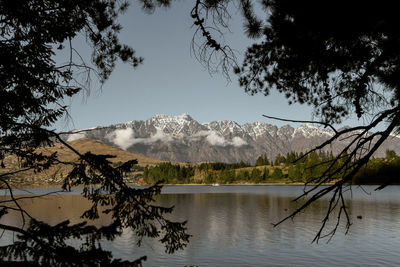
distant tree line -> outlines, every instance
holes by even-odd
[[[233,164],[225,163],[202,163],[198,165],[183,165],[168,163],[164,163],[150,167],[148,166],[144,168],[143,177],[144,182],[150,184],[158,182],[162,182],[166,184],[184,184],[191,183],[208,184],[219,183],[223,184],[242,183],[265,183],[285,178],[285,175],[280,167],[272,168],[269,166],[264,166],[264,168],[256,168],[247,163],[242,162]]]
[[[333,164],[335,157],[331,152],[329,153],[322,151],[318,152],[313,152],[305,156],[302,155],[302,153],[299,154],[291,152],[288,158],[283,157],[280,159],[282,163],[288,165],[288,177],[291,181],[296,182],[309,182],[311,178],[321,176],[333,163],[332,171],[337,169],[338,164],[345,160],[346,160],[346,156],[340,158],[337,162]]]
[[[271,173],[269,168],[265,167],[262,169],[252,167],[254,168],[248,168],[236,170],[223,170],[219,172],[208,172],[208,173],[204,181],[207,184],[219,183],[222,184],[247,183],[266,183],[284,179],[285,177],[281,169],[282,168],[275,168]]]
[[[255,166],[259,166],[272,165],[268,158],[266,154],[264,154],[257,158],[255,165]]]
[[[198,165],[198,169],[201,170],[216,170],[214,171],[221,170],[229,170],[241,168],[249,167],[253,166],[251,164],[241,161],[238,163],[230,163],[212,162],[202,163]]]
[[[331,152],[327,153],[322,151],[321,153],[313,152],[305,156],[294,153],[294,161],[293,158],[293,152],[290,153],[290,159],[283,157],[281,158],[282,162],[288,166],[288,178],[294,182],[312,182],[312,178],[322,176],[324,172],[334,172],[342,164],[348,160],[349,156],[346,152],[340,158],[336,158]],[[376,158],[372,157],[354,176],[351,183],[356,184],[379,184],[383,185],[396,183],[395,179],[400,171],[400,157],[392,150],[386,150],[386,158]],[[340,172],[331,178],[336,179],[340,179]]]
[[[369,160],[367,164],[363,166],[353,179],[353,183],[358,184],[379,184],[382,186],[389,184],[396,184],[396,178],[398,178],[400,171],[400,157],[392,150],[386,150],[386,158],[373,158]]]
[[[345,153],[338,159],[330,152],[319,151],[305,155],[302,153],[290,152],[285,155],[277,155],[275,160],[269,160],[265,154],[258,157],[254,165],[249,164],[242,161],[238,163],[231,163],[211,162],[194,165],[189,164],[185,165],[181,164],[163,163],[156,166],[146,166],[143,170],[143,179],[145,183],[152,184],[159,182],[167,184],[187,184],[191,183],[202,184],[210,184],[217,183],[224,184],[249,183],[298,182],[312,182],[312,177],[318,177],[328,170],[333,172],[341,164],[348,159],[348,155]],[[352,182],[357,184],[360,183],[366,184],[370,183],[377,184],[387,181],[388,183],[400,170],[400,157],[392,150],[386,150],[386,158],[372,158],[355,176]]]
[[[275,157],[275,160],[269,159],[266,154],[259,156],[256,161],[255,166],[260,166],[271,165],[276,166],[293,164],[303,158],[304,155],[303,152],[298,153],[298,152],[291,151],[291,152],[286,153],[286,156],[279,154]],[[321,152],[321,156],[325,158],[327,158],[325,157],[329,154],[329,158],[333,158],[333,156],[332,152],[328,153],[328,154],[325,152]],[[303,160],[300,161],[304,161],[304,158]]]
[[[143,176],[144,181],[149,184],[153,184],[160,181],[167,184],[176,184],[189,183],[194,174],[195,167],[191,165],[184,165],[174,164],[167,162],[169,163],[162,163],[156,166],[150,167],[146,166],[144,169]]]

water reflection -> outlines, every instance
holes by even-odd
[[[165,194],[158,197],[157,203],[167,206],[175,206],[175,211],[171,218],[178,220],[188,220],[189,233],[193,235],[189,246],[184,250],[172,255],[167,255],[158,240],[146,239],[141,247],[137,249],[135,235],[127,229],[115,242],[104,242],[105,247],[114,251],[115,256],[127,259],[133,259],[148,254],[147,266],[176,266],[193,265],[204,266],[208,265],[217,266],[304,266],[361,265],[365,266],[388,265],[396,266],[400,264],[400,260],[397,255],[400,244],[399,230],[397,226],[400,219],[400,202],[398,198],[400,187],[394,186],[378,194],[366,195],[360,190],[354,190],[352,198],[346,202],[353,225],[348,235],[344,236],[342,228],[330,243],[310,244],[320,225],[329,201],[324,199],[317,202],[304,213],[300,214],[293,222],[286,222],[275,229],[271,224],[285,216],[298,205],[291,200],[300,193],[302,188],[293,186],[281,187],[221,187],[216,189],[209,187],[169,187],[164,190]],[[53,224],[68,218],[73,218],[73,222],[79,222],[79,216],[88,204],[82,197],[75,195],[62,195],[39,200],[29,201],[25,203],[34,216],[38,216]],[[8,222],[18,223],[18,218],[15,214],[7,217]],[[107,218],[101,218],[96,224],[103,224],[108,222]],[[336,216],[332,216],[331,224],[335,223]],[[365,187],[368,191],[373,192],[373,188]],[[357,219],[357,215],[362,215],[362,219]],[[4,237],[0,242],[5,242]]]
[[[44,221],[49,224],[53,225],[69,219],[71,224],[82,222],[81,216],[83,212],[89,208],[90,204],[86,199],[79,195],[56,195],[54,196],[48,196],[37,198],[19,200],[20,206],[24,207],[29,214],[33,217]],[[8,215],[1,219],[1,222],[18,226],[22,224],[22,219],[20,213],[16,212],[10,212]],[[103,216],[93,224],[98,226],[107,224],[110,220],[107,216]],[[1,197],[0,199],[7,199],[7,197]]]

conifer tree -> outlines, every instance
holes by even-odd
[[[127,263],[113,258],[111,252],[103,249],[100,243],[102,239],[113,240],[122,234],[124,228],[129,228],[137,235],[138,245],[144,237],[159,238],[164,245],[167,252],[171,253],[186,246],[189,236],[186,232],[185,222],[174,222],[164,216],[173,210],[153,204],[154,196],[161,193],[161,188],[158,184],[142,190],[129,187],[124,181],[124,173],[129,172],[138,161],[132,160],[113,167],[109,160],[113,155],[95,155],[89,152],[82,154],[63,140],[53,128],[56,121],[67,114],[68,106],[64,104],[64,100],[75,95],[84,90],[90,90],[90,77],[94,73],[102,84],[108,79],[118,59],[135,68],[142,63],[142,58],[136,56],[132,48],[120,42],[119,37],[121,26],[117,21],[118,16],[128,8],[127,2],[112,0],[1,0],[0,6],[0,187],[9,191],[10,199],[0,199],[0,218],[11,212],[17,212],[21,217],[22,225],[0,223],[0,231],[13,231],[16,235],[15,241],[11,244],[0,248],[0,259],[31,261],[34,265],[57,266],[133,266],[141,264],[145,257]],[[84,222],[72,225],[68,220],[52,226],[31,216],[13,193],[14,186],[13,181],[14,174],[23,175],[28,171],[41,172],[56,164],[64,164],[72,167],[65,179],[63,189],[67,190],[75,186],[82,186],[83,196],[88,199],[91,206],[82,216]],[[59,159],[57,153],[47,155],[40,152],[39,147],[52,145],[56,142],[60,143],[76,154],[79,160],[72,162],[64,162]],[[79,34],[84,35],[82,39],[92,52],[91,63],[83,61],[73,45],[73,39]],[[98,227],[92,226],[89,222],[99,217],[103,213],[108,213],[112,219],[109,225]],[[8,164],[3,160],[10,155],[17,156],[21,164],[18,170],[10,171]],[[60,65],[52,58],[60,49],[69,53],[69,62]],[[142,1],[145,8],[151,9],[158,5],[166,5],[167,1]],[[74,247],[69,244],[72,239],[82,240],[81,245]],[[82,73],[86,75],[82,81],[79,77]]]
[[[400,82],[398,74],[400,70],[400,36],[399,19],[395,2],[378,4],[374,1],[301,1],[279,0],[261,1],[261,9],[255,12],[256,1],[248,0],[240,0],[237,6],[243,14],[245,32],[249,38],[254,38],[254,43],[248,47],[242,64],[237,63],[229,48],[221,36],[221,29],[228,26],[227,6],[234,1],[213,0],[197,0],[192,15],[199,39],[203,38],[204,42],[197,56],[207,65],[219,55],[220,59],[215,66],[226,73],[231,65],[239,78],[239,84],[250,94],[262,93],[267,96],[275,89],[288,99],[289,104],[295,103],[306,104],[313,108],[314,121],[306,121],[301,118],[278,118],[267,114],[266,118],[295,122],[307,122],[321,125],[334,131],[332,137],[299,158],[304,161],[304,156],[313,151],[327,149],[344,137],[349,143],[329,162],[327,170],[320,175],[308,177],[307,183],[312,183],[318,186],[307,189],[302,196],[311,196],[307,202],[283,221],[290,219],[323,196],[330,195],[333,203],[342,203],[342,205],[331,205],[340,211],[339,217],[345,215],[348,228],[351,224],[343,199],[343,192],[356,174],[373,156],[381,144],[400,129]],[[359,119],[360,125],[338,129],[335,125],[354,115]],[[384,183],[377,189],[381,189],[391,183],[398,182],[398,178],[393,177],[390,182]],[[332,186],[321,188],[320,184],[333,182]],[[324,220],[324,225],[333,210],[328,210]],[[316,235],[316,240],[323,236],[322,229]],[[335,233],[336,227],[329,233]],[[276,166],[282,161],[275,161]]]

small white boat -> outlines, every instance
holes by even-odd
[[[220,184],[218,183],[213,183],[212,186],[220,186]]]

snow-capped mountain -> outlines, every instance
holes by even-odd
[[[304,152],[322,143],[333,135],[332,130],[322,129],[310,124],[304,124],[297,128],[287,125],[279,128],[273,125],[262,122],[248,123],[241,125],[233,121],[226,120],[222,121],[215,121],[201,124],[186,113],[178,116],[156,115],[145,121],[137,120],[105,127],[92,128],[85,131],[64,136],[69,141],[84,137],[96,140],[119,147],[130,152],[143,154],[147,156],[169,161],[190,162],[218,161],[227,162],[238,162],[242,160],[253,164],[261,154],[266,154],[270,159],[274,159],[278,154],[284,155],[291,151]],[[383,144],[375,156],[383,156],[387,148],[400,152],[400,141],[398,137],[393,136]],[[346,141],[339,141],[333,146],[326,148],[337,152],[346,145]]]

